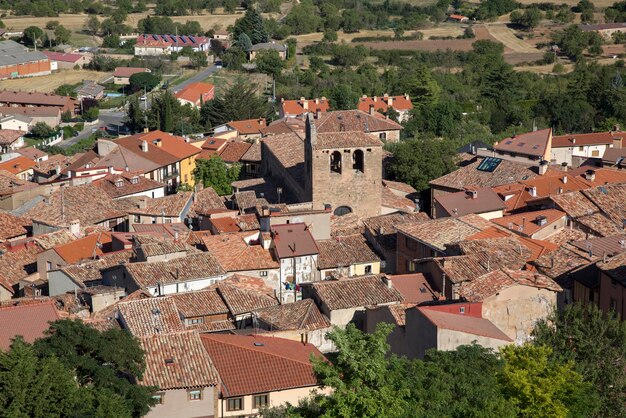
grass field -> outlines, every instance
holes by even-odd
[[[485,25],[490,35],[498,41],[504,44],[506,48],[510,49],[511,51],[523,53],[537,53],[538,51],[535,47],[516,37],[513,31],[505,25],[501,24],[487,24]]]
[[[63,70],[50,75],[0,81],[0,89],[28,91],[53,92],[59,86],[63,84],[74,84],[82,82],[84,80],[89,80],[98,81],[105,77],[108,73],[83,70]]]

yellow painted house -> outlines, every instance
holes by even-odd
[[[379,257],[371,247],[363,235],[357,234],[355,235],[345,236],[316,241],[319,250],[318,263],[318,268],[321,278],[327,277],[332,275],[342,277],[349,277],[373,274],[379,274],[381,267],[381,261]]]

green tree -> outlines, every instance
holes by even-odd
[[[537,26],[541,18],[541,11],[536,7],[531,7],[526,9],[525,9],[524,13],[517,11],[512,12],[510,16],[511,22],[517,25],[523,26],[525,29],[530,30]]]
[[[132,411],[133,416],[140,416],[146,413],[154,402],[152,395],[154,388],[140,386],[134,383],[142,377],[145,367],[143,352],[137,340],[128,333],[119,329],[112,329],[102,332],[86,325],[80,320],[61,320],[51,324],[47,337],[36,341],[34,345],[39,357],[49,357],[54,356],[68,369],[73,370],[76,375],[76,382],[82,387],[87,386],[100,393],[92,399],[104,409],[124,409]],[[115,406],[103,396],[107,394],[115,394],[117,400],[123,400]]]
[[[582,377],[573,368],[573,362],[561,363],[550,361],[552,350],[546,346],[526,344],[522,346],[509,345],[503,348],[502,352],[505,362],[500,378],[505,396],[510,400],[516,409],[518,417],[536,417],[540,416],[551,417],[586,416],[596,407],[597,403],[593,398],[590,384],[583,381]]]
[[[296,35],[315,32],[322,27],[322,21],[317,10],[312,0],[302,0],[299,4],[295,4],[288,13],[284,20],[285,25],[289,27],[292,34]]]
[[[217,126],[235,120],[241,120],[255,118],[266,117],[270,111],[267,99],[259,95],[257,92],[258,87],[240,76],[229,84],[223,87],[221,91],[215,98],[207,103],[202,108],[201,121],[204,126],[208,122],[212,126]]]
[[[10,349],[6,352],[0,351],[0,415],[8,417],[33,417],[74,416],[74,412],[81,404],[81,392],[75,381],[71,369],[63,365],[56,357],[38,357],[32,346],[24,342],[23,338],[19,337],[12,342]]]
[[[231,183],[239,179],[240,170],[241,168],[239,164],[235,164],[227,166],[221,158],[217,156],[213,156],[209,159],[200,159],[196,160],[196,167],[193,173],[195,181],[200,183],[207,187],[211,187],[220,195],[227,195],[232,193]]]
[[[454,163],[455,151],[454,147],[450,142],[437,139],[426,139],[416,138],[393,144],[387,144],[387,149],[393,153],[393,157],[392,162],[389,168],[390,175],[396,180],[410,184],[418,191],[427,189],[429,181],[442,176],[454,170],[456,167]],[[432,158],[435,154],[438,158]]]
[[[38,122],[33,125],[30,131],[31,136],[41,139],[48,138],[52,136],[56,133],[54,129],[44,122]]]
[[[346,110],[355,109],[357,105],[359,99],[359,95],[357,92],[353,91],[350,85],[344,84],[338,84],[332,88],[329,92],[328,96],[332,109],[339,110]]]
[[[97,17],[98,16],[92,15],[86,20],[85,27],[88,32],[89,32],[93,35],[97,35],[98,32],[100,28],[100,22]],[[154,32],[149,32],[152,33]]]
[[[269,38],[261,15],[253,8],[249,8],[246,12],[244,16],[236,21],[233,27],[232,36],[233,34],[233,39],[239,39],[239,36],[243,33],[247,34],[253,44],[268,42]]]
[[[222,57],[222,61],[226,67],[232,70],[237,70],[241,69],[243,64],[247,61],[246,53],[241,48],[237,47],[231,47],[224,53]]]
[[[250,50],[252,46],[252,42],[249,36],[245,33],[241,33],[237,38],[236,43],[236,45],[244,51],[248,51]]]
[[[55,94],[63,96],[69,96],[73,98],[76,98],[77,94],[76,93],[76,89],[74,85],[67,84],[63,84],[59,86],[54,90]]]
[[[23,32],[23,42],[28,45],[33,46],[39,42],[43,37],[44,33],[42,29],[36,26],[30,26],[25,28]]]
[[[51,20],[46,23],[45,28],[49,30],[53,30],[57,28],[60,24],[61,23],[57,20]]]
[[[398,390],[399,381],[396,374],[390,372],[390,361],[387,356],[389,349],[387,338],[393,328],[390,324],[379,323],[374,333],[370,334],[363,333],[350,323],[343,332],[336,328],[327,335],[337,348],[337,356],[332,363],[313,358],[314,370],[319,384],[332,389],[332,394],[326,397],[321,397],[317,400],[324,411],[323,417],[404,417],[407,409],[407,390]]]
[[[626,367],[626,324],[613,314],[605,314],[593,304],[586,306],[577,304],[566,306],[564,310],[559,310],[546,320],[538,323],[534,331],[535,343],[539,345],[546,345],[552,348],[551,357],[554,361],[566,363],[571,362],[586,381],[592,384],[599,399],[599,409],[595,415],[605,417],[613,417],[626,416],[626,375],[623,371]]]
[[[336,30],[329,29],[325,29],[323,35],[323,41],[328,42],[336,42],[338,39],[338,35]]]
[[[202,68],[207,66],[208,63],[207,56],[204,52],[198,51],[193,53],[190,57],[190,62],[192,67],[196,69]]]
[[[141,109],[138,97],[134,94],[129,101],[126,118],[125,119],[125,123],[132,133],[140,132],[143,128],[145,124],[144,115]]]
[[[130,87],[132,92],[142,91],[151,91],[158,85],[160,81],[160,77],[152,73],[142,72],[131,75],[129,79]]]
[[[98,119],[99,115],[99,108],[94,106],[84,110],[83,114],[83,118],[88,121],[93,121]]]
[[[55,40],[57,44],[64,44],[68,42],[71,36],[71,32],[68,29],[61,25],[58,25],[54,30]]]
[[[278,52],[274,50],[263,50],[258,53],[255,58],[256,67],[259,72],[264,73],[270,75],[274,78],[279,76],[284,66],[284,62],[281,58]]]

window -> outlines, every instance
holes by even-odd
[[[460,313],[463,314],[465,313],[465,307],[460,307],[459,310]]]
[[[204,322],[202,317],[198,318],[192,318],[188,320],[188,323],[192,325],[195,324],[200,324]]]
[[[352,210],[350,207],[346,206],[338,206],[334,211],[334,215],[337,216],[343,216],[347,214],[352,212]]]
[[[133,176],[130,181],[132,185],[133,184],[137,184],[139,181],[139,177],[137,176]]]
[[[152,219],[152,224],[156,224],[157,222],[157,217],[153,216]]]
[[[152,398],[155,399],[157,404],[163,404],[164,402],[164,394],[162,393],[157,393],[153,395]]]
[[[372,272],[372,266],[370,265],[366,265],[364,270],[366,274],[371,274]]]
[[[260,274],[261,277],[266,277],[268,276],[268,272],[266,271],[261,271]]]
[[[612,298],[610,298],[610,309],[615,311],[617,308],[617,303],[616,299]]]
[[[121,179],[115,181],[115,186],[119,188],[124,186],[124,181]]]
[[[202,391],[200,390],[192,390],[188,391],[188,400],[191,401],[197,401],[202,399]]]
[[[406,271],[409,272],[415,272],[416,270],[416,264],[415,262],[410,260],[406,260]]]
[[[330,171],[333,172],[341,174],[341,158],[342,160],[341,154],[339,151],[335,151],[331,154],[330,159]]]
[[[579,146],[578,149],[580,151],[584,151],[584,147],[583,146]]]
[[[239,397],[241,398],[232,398],[227,400],[227,411],[239,411],[243,410],[243,398]]]
[[[353,169],[358,172],[364,172],[364,154],[362,150],[357,150],[352,154]]]
[[[253,398],[253,408],[256,409],[262,408],[268,405],[269,395],[270,394],[262,394],[260,395],[255,395]]]
[[[48,271],[52,270],[52,263],[49,261],[47,261],[46,264],[46,271]]]
[[[141,222],[141,218],[140,215],[134,215],[134,223],[139,223]]]
[[[386,132],[383,132],[379,133],[379,139],[382,140],[386,140]]]
[[[599,151],[600,150],[592,150],[592,157],[598,157],[600,156]]]

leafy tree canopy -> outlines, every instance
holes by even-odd
[[[207,187],[211,187],[220,195],[226,195],[232,193],[231,183],[239,179],[240,170],[241,168],[239,164],[235,164],[228,166],[219,156],[214,156],[209,159],[200,159],[196,160],[196,167],[193,173],[195,180]]]

